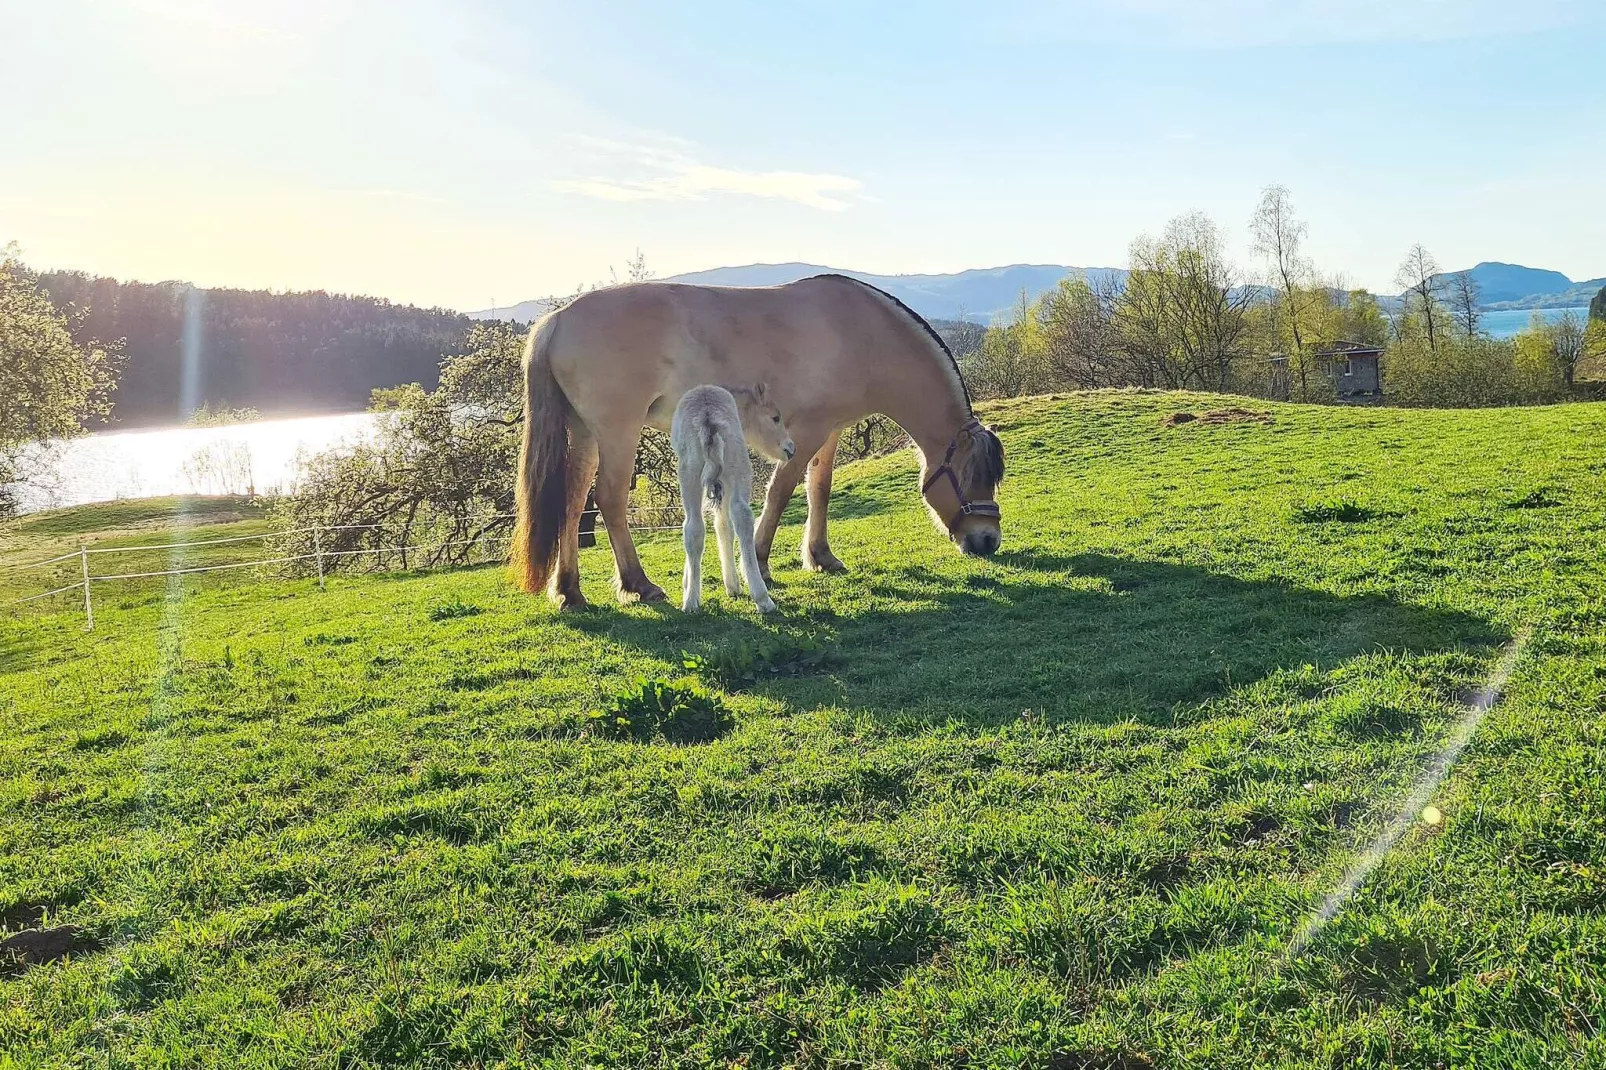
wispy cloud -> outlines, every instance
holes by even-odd
[[[660,201],[700,201],[719,194],[785,200],[822,211],[840,212],[862,198],[860,181],[840,175],[781,170],[767,171],[733,169],[702,163],[692,155],[688,142],[661,137],[636,145],[587,138],[584,143],[597,154],[609,158],[614,175],[553,181],[552,187],[558,191],[591,198],[623,202]]]

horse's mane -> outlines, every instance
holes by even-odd
[[[946,343],[928,321],[895,296],[869,283],[854,277],[837,273],[823,273],[809,278],[818,279],[842,279],[864,287],[879,295],[889,301],[920,327],[939,348],[946,357],[959,384],[964,397],[967,413],[972,412],[972,401],[965,381],[956,359]]]

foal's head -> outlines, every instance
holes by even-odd
[[[745,440],[754,451],[774,461],[790,460],[794,455],[795,447],[786,424],[778,408],[769,396],[766,384],[761,382],[751,388],[731,388],[737,403]]]
[[[928,458],[922,485],[923,494],[933,518],[945,527],[960,550],[969,555],[990,556],[1001,544],[1001,517],[993,495],[1004,476],[1004,453],[1002,444],[995,433],[973,417],[955,433],[944,459]]]

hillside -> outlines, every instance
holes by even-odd
[[[804,263],[787,263],[718,268],[675,276],[662,281],[731,286],[771,286],[829,272],[861,279],[897,297],[927,319],[957,319],[962,315],[974,321],[987,322],[1012,308],[1024,289],[1032,300],[1056,286],[1063,277],[1087,273],[1093,278],[1126,275],[1123,269],[1073,267],[1062,265],[1015,265],[945,274],[913,275],[882,275]],[[472,318],[533,319],[546,312],[545,301],[526,301],[510,308],[469,313]]]
[[[1560,272],[1497,262],[1481,262],[1468,270],[1478,284],[1482,306],[1487,309],[1513,309],[1567,307],[1587,305],[1591,296],[1606,283],[1606,278],[1575,282]],[[1447,282],[1449,275],[1440,275],[1439,280]]]
[[[986,563],[953,554],[923,515],[908,453],[859,463],[838,474],[832,544],[852,571],[828,578],[778,564],[778,620],[716,594],[706,614],[611,604],[606,549],[582,551],[584,582],[599,608],[567,617],[513,591],[501,569],[308,581],[223,573],[105,585],[95,632],[85,634],[71,594],[0,615],[2,925],[58,932],[70,959],[0,969],[0,1044],[21,1065],[68,1065],[92,1051],[119,1065],[900,1066],[1041,1067],[1602,1065],[1606,991],[1606,766],[1606,475],[1598,464],[1606,406],[1425,412],[1264,405],[1267,418],[1166,424],[1170,413],[1215,408],[1217,396],[1108,392],[985,406],[1009,449],[1004,552]],[[735,721],[715,742],[614,741],[592,716],[639,675],[706,691]],[[1530,635],[1503,695],[1432,800],[1435,821],[1395,816],[1514,636]],[[73,539],[159,538],[132,506],[25,519],[0,534],[10,562]],[[1354,898],[1299,935],[1366,845],[1391,826],[1403,833]],[[679,537],[644,537],[648,572],[674,586]],[[778,537],[777,563],[796,553],[801,508]]]
[[[187,415],[183,399],[187,329],[197,352],[192,409],[202,404],[254,408],[266,415],[353,411],[366,407],[372,389],[417,381],[433,387],[442,355],[458,350],[471,321],[447,310],[398,305],[382,299],[315,292],[279,293],[230,289],[200,289],[184,282],[124,282],[77,272],[47,272],[38,281],[57,307],[75,316],[75,337],[108,341],[124,339],[126,359],[115,396],[112,424],[124,428],[173,424]]]

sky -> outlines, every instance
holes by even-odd
[[[8,96],[0,117],[0,245],[14,240],[28,264],[152,281],[179,277],[207,286],[336,290],[472,311],[604,282],[639,249],[659,277],[716,266],[799,260],[879,273],[943,272],[1021,262],[1125,267],[1129,242],[1189,210],[1213,216],[1246,274],[1255,270],[1246,225],[1263,186],[1282,183],[1309,227],[1307,251],[1320,270],[1352,284],[1387,290],[1410,244],[1421,241],[1447,270],[1495,259],[1560,270],[1577,280],[1606,275],[1606,3],[1593,0],[939,0],[904,6],[851,2],[368,0],[2,0],[0,33]]]

